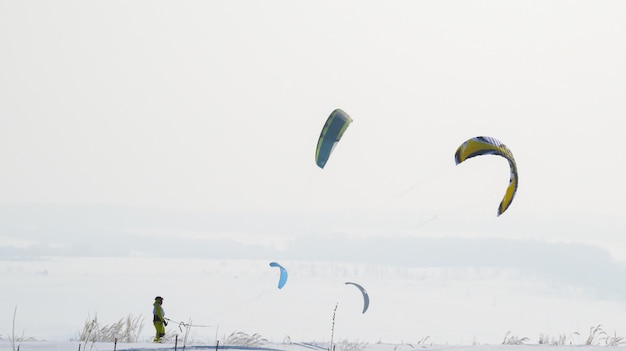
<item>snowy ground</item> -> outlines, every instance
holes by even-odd
[[[283,289],[277,289],[278,271],[265,261],[207,260],[171,260],[148,258],[53,258],[35,261],[0,261],[0,279],[2,283],[0,313],[0,350],[12,350],[8,341],[12,333],[39,341],[23,342],[20,350],[77,350],[80,343],[74,341],[88,319],[96,316],[102,325],[112,324],[130,315],[143,317],[145,325],[137,340],[144,342],[151,340],[153,329],[150,320],[154,296],[163,295],[166,316],[175,321],[168,326],[169,333],[183,333],[176,321],[197,325],[188,334],[189,344],[207,349],[233,332],[256,333],[268,340],[271,349],[294,351],[310,351],[309,347],[296,342],[317,342],[327,345],[331,339],[331,327],[334,321],[334,340],[338,346],[342,341],[352,345],[367,344],[366,350],[399,350],[417,348],[447,348],[433,345],[453,345],[455,349],[469,345],[501,345],[506,337],[528,338],[526,343],[538,350],[541,336],[583,348],[592,327],[601,325],[604,334],[599,334],[594,344],[605,345],[607,336],[618,338],[625,334],[624,323],[626,308],[622,302],[593,298],[584,291],[571,287],[555,285],[511,272],[482,269],[429,269],[360,264],[296,261],[280,262],[289,269],[289,280]],[[362,298],[357,289],[344,284],[347,280],[361,283],[369,292],[370,308],[362,314]],[[117,350],[166,348],[174,346],[146,344],[118,345]],[[94,350],[111,350],[112,346],[102,343],[87,346]],[[17,306],[14,328],[12,318]]]
[[[335,350],[340,351],[413,351],[417,350],[448,351],[601,351],[608,351],[623,350],[623,347],[615,346],[585,346],[579,345],[573,346],[525,345],[469,345],[465,346],[433,345],[390,344],[378,343],[376,344],[358,344],[336,345]],[[183,345],[143,343],[126,344],[100,343],[87,344],[75,342],[25,342],[20,345],[20,350],[25,351],[32,350],[36,351],[77,350],[110,351],[150,351],[183,350]],[[281,344],[269,343],[264,345],[254,346],[231,346],[201,345],[186,345],[184,350],[217,350],[268,351],[323,351],[328,350],[328,344],[318,343],[299,343]],[[0,350],[13,350],[10,344],[4,341],[0,341]]]

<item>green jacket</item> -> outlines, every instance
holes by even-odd
[[[157,300],[153,304],[154,308],[153,309],[153,321],[156,322],[165,322],[165,315],[164,310],[161,305]]]

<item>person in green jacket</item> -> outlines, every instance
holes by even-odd
[[[157,296],[153,305],[154,306],[153,311],[153,323],[156,330],[156,335],[153,342],[161,342],[161,337],[165,336],[165,326],[167,326],[167,322],[165,316],[164,310],[162,306],[163,302],[163,298],[161,296]]]

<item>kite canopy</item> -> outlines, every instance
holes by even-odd
[[[455,161],[457,165],[466,160],[473,157],[483,155],[498,155],[507,159],[510,166],[510,181],[503,198],[499,206],[497,215],[499,216],[506,211],[512,202],[517,190],[518,184],[518,175],[516,163],[512,153],[505,144],[494,138],[486,136],[479,136],[467,140],[456,150],[455,157]]]
[[[365,313],[367,311],[369,304],[369,298],[368,294],[364,288],[360,285],[356,283],[352,282],[345,282],[346,285],[353,285],[358,288],[361,292],[362,293],[364,302],[363,309],[362,313]]]
[[[278,284],[278,288],[280,289],[284,288],[283,287],[286,283],[288,276],[288,274],[285,268],[279,264],[275,262],[271,262],[269,265],[272,267],[278,267],[280,270],[280,276]]]
[[[346,113],[340,109],[336,109],[330,115],[324,125],[317,144],[315,159],[318,166],[323,169],[329,158],[331,153],[352,121],[352,118]]]

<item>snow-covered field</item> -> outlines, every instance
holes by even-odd
[[[289,270],[289,280],[283,289],[277,289],[278,270],[269,266],[269,261],[156,259],[152,258],[51,258],[37,261],[0,261],[1,296],[0,313],[0,350],[11,350],[11,334],[35,341],[22,341],[20,350],[77,350],[80,343],[76,339],[88,319],[96,316],[101,325],[112,324],[130,315],[143,317],[144,325],[137,344],[117,345],[117,350],[173,348],[173,344],[154,345],[150,342],[153,332],[151,321],[152,301],[157,294],[163,296],[166,316],[173,320],[167,329],[182,336],[184,331],[177,322],[198,325],[189,329],[187,347],[214,348],[217,342],[236,332],[258,334],[268,341],[263,347],[279,350],[307,351],[314,347],[300,343],[318,343],[327,347],[332,335],[337,348],[353,349],[360,345],[367,350],[409,350],[414,348],[459,349],[466,347],[518,349],[522,346],[501,345],[505,338],[524,338],[535,349],[558,346],[538,345],[541,337],[545,340],[563,339],[565,344],[583,349],[592,327],[602,325],[594,344],[606,345],[608,337],[618,338],[625,333],[624,326],[626,306],[618,301],[594,299],[584,290],[549,283],[520,273],[485,269],[414,268],[365,264],[300,261],[280,262]],[[362,313],[362,297],[356,288],[345,284],[346,280],[358,282],[368,290],[371,305],[366,313]],[[112,344],[86,344],[92,350],[113,350]]]
[[[336,351],[414,351],[419,350],[430,351],[549,351],[607,351],[624,350],[619,346],[584,346],[578,345],[572,346],[568,345],[560,346],[538,345],[436,345],[388,344],[384,343],[368,344],[363,343],[359,344],[334,345]],[[130,344],[96,343],[62,342],[25,342],[20,345],[20,350],[48,351],[68,350],[119,351],[150,351],[183,350],[183,346],[171,344],[137,343]],[[184,350],[226,350],[257,351],[323,351],[328,350],[328,343],[268,343],[258,346],[231,346],[201,345],[187,345]],[[4,341],[0,341],[0,350],[12,350],[11,345]]]

